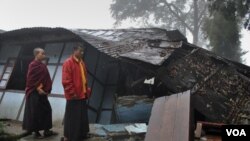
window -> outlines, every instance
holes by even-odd
[[[47,66],[51,79],[52,79],[54,75],[56,67],[55,65],[49,65]]]
[[[62,84],[62,66],[58,66],[57,72],[56,73],[55,78],[53,82],[52,89],[52,93],[55,94],[64,94],[64,90]]]
[[[48,62],[46,62],[48,70],[52,79],[53,79],[54,75],[55,75],[55,71],[57,67],[61,53],[63,49],[64,43],[50,43],[46,44],[27,44],[22,47],[21,53],[16,61],[16,63],[11,60],[8,62],[15,65],[14,70],[13,72],[13,67],[8,66],[6,62],[7,67],[3,69],[3,79],[0,83],[0,88],[4,88],[4,90],[7,84],[7,89],[24,90],[26,85],[26,78],[28,70],[28,67],[30,63],[34,58],[33,53],[33,49],[38,46],[40,47],[44,47],[45,51],[46,51],[46,55],[48,58]],[[1,57],[2,62],[4,62],[5,58],[11,56],[11,55],[7,53],[6,57]],[[4,46],[2,49],[6,50]],[[10,79],[9,83],[8,81],[9,77]],[[0,72],[1,70],[1,65],[0,67]],[[1,76],[1,71],[0,74]]]
[[[61,81],[62,73],[62,66],[59,66],[57,67],[57,65],[59,65],[60,58],[61,55],[63,50],[64,43],[49,43],[51,44],[46,44],[45,48],[46,54],[46,55],[49,59],[48,63],[48,67],[47,65],[51,78],[53,79],[54,75],[55,77],[53,81],[52,89],[51,93],[56,94],[64,94],[64,92]],[[57,71],[56,72],[56,67],[57,69]]]
[[[7,80],[1,80],[0,84],[0,88],[5,88],[7,84]]]
[[[0,118],[11,119],[17,119],[18,113],[23,101],[25,95],[21,93],[11,92],[6,91],[4,95],[2,101],[0,105]]]
[[[3,79],[4,79],[6,80],[10,78],[10,73],[5,73],[2,78]],[[6,72],[7,72],[7,71],[6,70]]]
[[[76,43],[72,42],[69,42],[71,43],[66,43],[63,53],[61,58],[60,63],[63,63],[69,56],[70,58],[70,56],[72,53],[74,44]]]
[[[46,55],[49,59],[49,63],[48,61],[49,65],[51,63],[58,63],[63,47],[63,43],[49,43],[51,44],[46,44],[45,48],[46,54]]]
[[[5,65],[6,68],[3,69],[2,78],[1,76],[0,85],[0,89],[5,89],[10,78],[14,68],[16,60],[15,58],[11,58],[13,59],[8,59],[7,63]]]
[[[0,50],[0,63],[6,63],[9,58],[14,58],[18,57],[19,52],[21,47],[19,46],[9,45],[5,45],[1,47]]]
[[[12,45],[3,45],[0,49],[0,81],[0,89],[5,89],[12,73],[16,60],[17,56],[18,57],[20,50],[21,47],[20,46]]]

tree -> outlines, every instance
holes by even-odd
[[[209,9],[210,15],[205,21],[204,27],[203,29],[206,35],[210,42],[212,49],[215,53],[227,58],[238,62],[242,62],[242,55],[245,54],[240,47],[240,33],[244,18],[247,13],[249,5],[249,0],[219,0],[221,1],[215,0],[210,0],[209,5]]]
[[[247,15],[249,17],[246,17],[246,20],[244,24],[244,28],[248,30],[250,30],[250,10]]]
[[[244,24],[245,29],[250,30],[250,11],[249,9],[246,15],[246,20]]]
[[[114,0],[110,8],[112,17],[116,19],[115,25],[119,25],[123,21],[128,19],[135,20],[141,19],[144,24],[148,25],[152,24],[157,24],[164,28],[169,30],[178,28],[185,35],[187,30],[193,35],[193,43],[198,45],[199,39],[199,35],[202,34],[200,29],[202,25],[207,14],[207,8],[205,0]]]

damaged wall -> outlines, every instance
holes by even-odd
[[[198,120],[236,124],[249,124],[246,120],[250,118],[250,90],[249,67],[231,61],[220,57],[210,52],[187,43],[183,43],[182,47],[175,50],[169,58],[161,65],[156,65],[149,68],[141,64],[140,60],[134,60],[127,69],[133,67],[133,69],[138,68],[137,71],[141,70],[144,66],[144,71],[147,70],[148,74],[146,73],[139,78],[133,81],[123,79],[123,87],[126,83],[131,84],[138,82],[138,80],[151,77],[155,77],[156,83],[150,88],[151,92],[146,94],[157,97],[182,92],[190,89],[192,94],[193,103],[195,110],[201,114],[203,118]],[[137,84],[139,89],[144,87],[145,91],[147,86],[142,82]],[[133,73],[129,74],[124,71],[130,77],[135,78]],[[131,89],[129,86],[127,86],[127,90]]]
[[[66,58],[63,54],[64,50],[70,49],[70,42],[81,42],[85,44],[86,48],[85,59],[88,69],[89,86],[93,89],[92,96],[89,101],[89,115],[92,122],[108,123],[120,121],[116,119],[120,110],[116,103],[121,97],[132,96],[139,96],[146,97],[150,99],[157,97],[169,95],[191,89],[192,99],[195,110],[204,117],[203,120],[216,122],[237,123],[241,123],[250,118],[249,87],[250,68],[242,64],[233,62],[229,60],[222,58],[206,50],[188,43],[186,38],[178,31],[167,31],[163,29],[154,28],[99,30],[77,29],[68,30],[61,28],[31,28],[12,31],[1,34],[0,38],[1,46],[8,42],[12,44],[31,44],[35,45],[40,44],[44,44],[62,43],[62,48],[60,58]],[[24,99],[23,98],[24,91],[11,91],[8,89],[0,89],[0,112],[2,107],[12,106],[5,103],[14,98],[17,92],[20,97],[17,103],[18,109],[14,119],[20,119],[22,112]],[[54,105],[64,103],[62,94],[59,95],[53,94],[50,98]],[[60,60],[55,66],[56,70],[53,75],[56,79],[56,82],[60,82],[60,70],[62,63]],[[145,84],[145,80],[152,81],[154,83]],[[51,58],[54,57],[52,52]],[[49,67],[53,71],[53,67]]]

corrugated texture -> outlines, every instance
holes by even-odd
[[[0,40],[9,39],[25,39],[26,36],[32,37],[36,37],[40,38],[44,35],[49,35],[49,34],[58,36],[63,35],[67,35],[67,37],[75,38],[77,40],[83,40],[87,42],[100,51],[109,55],[116,58],[123,57],[143,61],[155,65],[159,65],[165,61],[172,53],[175,49],[181,47],[181,42],[186,42],[187,40],[178,30],[168,31],[164,29],[154,28],[125,29],[105,29],[107,30],[75,29],[53,28],[35,27],[37,28],[25,28],[6,32],[0,35]]]
[[[159,65],[170,56],[175,49],[181,47],[181,42],[187,40],[178,30],[172,31],[167,31],[163,29],[151,28],[147,29],[131,29],[97,30],[88,30],[86,29],[70,30],[80,36],[81,38],[89,43],[95,47],[100,51],[105,53],[115,58],[122,57],[143,61],[155,65]]]

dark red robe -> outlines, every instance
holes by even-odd
[[[48,99],[48,96],[39,94],[37,90],[37,87],[42,84],[42,88],[45,92],[50,93],[52,86],[52,82],[47,68],[46,65],[41,62],[35,60],[30,63],[28,72],[27,76],[26,89],[26,98],[24,114],[23,125],[23,129],[28,131],[30,132],[42,130],[48,130],[52,128],[52,111],[51,106]]]
[[[52,88],[52,81],[50,76],[46,65],[39,61],[38,61],[35,60],[30,63],[27,75],[26,86],[26,95],[28,96],[30,94],[41,84],[43,85],[43,88],[42,88],[45,92],[50,93]]]

